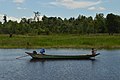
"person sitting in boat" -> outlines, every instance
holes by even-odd
[[[37,54],[37,52],[35,51],[33,51],[33,54]]]
[[[45,52],[45,49],[43,47],[40,51],[40,52],[43,56]]]
[[[95,55],[97,50],[93,48],[92,49],[91,53],[92,51],[92,55]]]

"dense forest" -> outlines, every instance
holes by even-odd
[[[61,17],[48,17],[44,15],[41,20],[38,19],[37,21],[29,19],[23,18],[20,19],[22,20],[18,23],[17,21],[10,21],[12,20],[7,21],[7,16],[3,16],[4,23],[0,22],[0,34],[20,34],[25,35],[23,34],[37,35],[46,34],[44,35],[55,34],[89,34],[104,33],[108,33],[109,35],[113,35],[115,33],[120,33],[120,16],[118,15],[112,14],[114,13],[107,14],[107,15],[105,18],[103,13],[98,13],[100,14],[96,14],[96,16],[94,18],[90,16],[88,17],[81,15],[80,15],[76,18],[72,17],[68,19],[66,18],[62,19]]]

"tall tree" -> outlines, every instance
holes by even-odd
[[[97,33],[105,33],[106,31],[105,25],[105,21],[104,14],[102,13],[98,14],[96,14],[96,16],[94,20],[95,22],[95,29]]]
[[[35,22],[36,20],[39,21],[40,12],[34,12],[35,16],[34,17]]]
[[[3,17],[4,23],[8,22],[7,21],[7,15],[5,13]]]
[[[108,31],[109,34],[118,33],[120,28],[120,24],[119,26],[120,22],[120,16],[115,15],[111,13],[107,15],[106,20],[107,27]]]

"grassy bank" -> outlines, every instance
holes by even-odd
[[[11,38],[9,38],[9,35],[0,35],[0,48],[42,48],[40,47],[49,48],[93,48],[91,47],[98,48],[120,48],[120,36],[118,35],[111,36],[107,35],[46,35],[34,36],[18,35],[13,35],[13,37]]]

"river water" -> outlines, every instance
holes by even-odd
[[[16,59],[17,57],[26,55],[25,52],[27,51],[31,52],[34,50],[36,50],[38,53],[40,49],[0,49],[0,80],[120,80],[120,49],[116,50],[98,50],[99,54],[100,53],[102,54],[98,56],[97,55],[96,60],[51,60],[41,61],[43,60],[35,61],[31,60],[31,57],[25,57],[18,59]],[[46,53],[49,54],[79,54],[90,53],[90,50],[88,49],[46,49]]]

